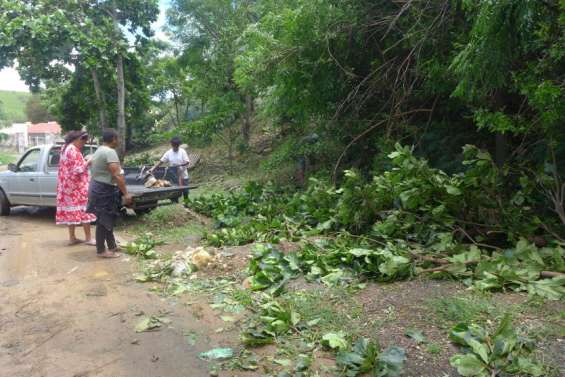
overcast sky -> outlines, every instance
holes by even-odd
[[[21,80],[17,71],[13,68],[5,68],[0,71],[0,90],[5,90],[25,92],[29,91],[29,90],[25,83]],[[156,36],[163,39],[166,39],[166,37],[161,29],[165,22],[165,13],[169,0],[159,0],[160,14],[158,19],[153,25],[156,32]]]

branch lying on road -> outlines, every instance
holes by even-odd
[[[424,273],[443,272],[450,272],[444,267],[452,263],[445,259],[430,257],[432,256],[427,256],[417,256],[419,259],[437,264],[442,265],[442,267],[437,267],[423,270],[419,271],[420,274]],[[558,272],[552,271],[540,271],[540,277],[546,278],[561,277],[565,277],[565,273]],[[472,260],[471,261],[467,261],[462,264],[469,265],[478,263],[480,261]]]

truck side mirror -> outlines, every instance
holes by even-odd
[[[10,163],[9,165],[8,163],[8,170],[13,172],[17,172],[17,167],[14,163]]]

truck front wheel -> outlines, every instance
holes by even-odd
[[[1,188],[0,190],[0,216],[9,216],[11,211],[11,208],[8,200],[5,194]]]

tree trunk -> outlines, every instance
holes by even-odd
[[[98,105],[99,115],[98,124],[101,132],[108,127],[108,116],[107,112],[106,105],[102,92],[99,79],[97,73],[96,69],[92,68],[91,71],[95,92],[96,97]]]
[[[495,159],[496,165],[500,168],[502,168],[507,159],[508,153],[508,141],[506,135],[499,133],[495,133]]]
[[[179,127],[180,127],[181,123],[181,120],[179,108],[179,99],[175,91],[173,89],[173,98],[175,110],[176,126]]]
[[[241,127],[241,133],[245,146],[249,145],[250,137],[251,123],[251,119],[254,109],[253,103],[253,99],[250,95],[246,95],[245,98],[246,105],[246,109]]]
[[[504,165],[508,156],[508,139],[506,135],[500,132],[495,132],[495,163],[500,170]],[[493,98],[494,110],[492,111],[500,111],[504,108],[505,100],[505,95],[501,90],[497,90],[494,94]]]
[[[115,49],[116,47],[116,52],[117,92],[117,130],[119,137],[119,141],[118,154],[122,160],[125,156],[127,137],[125,117],[125,83],[123,65],[123,52],[119,50],[119,46],[116,42]],[[112,0],[111,7],[112,5],[111,14],[113,22],[115,37],[117,42],[121,37],[121,31],[119,25],[115,4]]]
[[[120,141],[118,152],[121,158],[124,156],[126,148],[126,133],[125,110],[125,84],[123,66],[123,56],[119,52],[116,59],[117,79],[117,130],[119,135]]]

